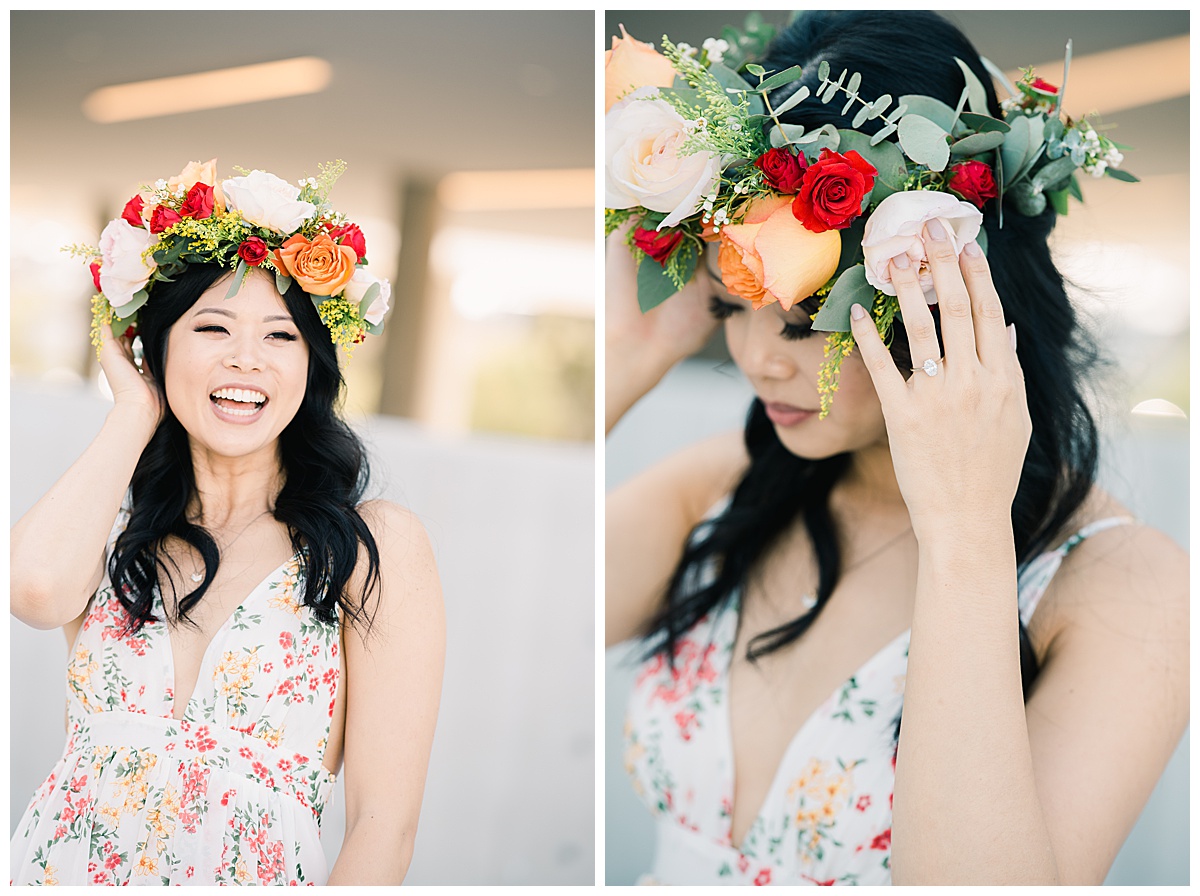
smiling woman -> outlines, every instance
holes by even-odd
[[[365,274],[362,234],[324,202],[329,183],[292,186],[262,171],[218,183],[212,163],[191,165],[148,197],[136,196],[106,229],[95,262],[94,337],[115,402],[95,441],[12,531],[12,613],[35,628],[62,627],[70,644],[67,744],[63,756],[32,799],[10,844],[14,883],[400,883],[410,860],[440,693],[444,637],[440,585],[425,531],[409,511],[383,501],[363,502],[368,473],[364,447],[335,411],[343,385],[336,344],[350,346],[381,326],[388,285]],[[344,760],[348,834],[331,873],[319,840],[320,820]]]

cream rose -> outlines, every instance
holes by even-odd
[[[216,159],[214,158],[204,163],[190,161],[180,174],[167,180],[167,186],[173,193],[186,192],[197,183],[202,183],[214,187],[214,214],[223,213],[225,205],[221,190],[217,188]]]
[[[385,279],[375,277],[359,266],[355,271],[352,277],[345,287],[343,297],[352,304],[359,306],[372,284],[379,283],[380,291],[362,316],[366,321],[374,326],[379,326],[390,307],[389,303],[391,290],[390,283]]]
[[[227,179],[221,183],[229,208],[239,211],[246,222],[283,234],[293,234],[316,210],[312,203],[297,200],[301,189],[272,174],[255,169],[249,175]]]
[[[102,258],[99,279],[101,291],[113,307],[119,317],[125,317],[121,310],[132,301],[134,294],[145,287],[156,267],[152,259],[145,253],[158,239],[147,230],[133,227],[121,217],[109,222],[100,235],[99,246]]]
[[[940,221],[957,253],[961,254],[965,245],[977,238],[982,222],[982,214],[976,207],[947,193],[934,191],[909,191],[890,194],[881,202],[867,220],[862,241],[866,278],[870,284],[888,295],[897,295],[891,280],[889,264],[893,258],[906,254],[919,272],[920,283],[930,305],[936,302],[933,280],[929,268],[922,236],[924,225],[931,220]]]
[[[646,87],[635,91],[612,107],[605,117],[605,206],[614,210],[639,206],[669,214],[658,229],[673,226],[698,210],[705,197],[715,190],[720,174],[720,158],[716,153],[700,152],[685,155],[678,153],[688,136],[683,118],[666,102],[657,98],[658,88]]]

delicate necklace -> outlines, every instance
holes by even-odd
[[[234,539],[224,546],[224,551],[228,551],[248,530],[257,520],[268,513],[272,512],[271,508],[263,511],[250,520]],[[191,582],[198,583],[203,582],[204,574],[202,570],[196,570],[190,576]]]
[[[911,531],[911,524],[902,531],[865,556],[841,570],[842,575],[863,565],[879,556],[905,536]],[[804,593],[801,598],[802,607],[807,611],[816,606],[817,599],[814,593]]]

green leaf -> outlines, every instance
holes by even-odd
[[[870,111],[869,118],[875,118],[882,114],[890,104],[892,102],[892,98],[890,94],[884,94],[876,99],[869,107]],[[905,108],[901,106],[900,109]]]
[[[883,128],[870,138],[870,145],[875,146],[881,144],[898,129],[898,125],[890,123]]]
[[[999,147],[1004,141],[1004,134],[997,131],[991,131],[982,133],[973,133],[958,140],[950,145],[950,154],[958,156],[973,156]]]
[[[284,295],[290,287],[292,283],[292,278],[282,273],[276,272],[276,285],[279,295]]]
[[[1045,190],[1056,188],[1057,184],[1064,181],[1077,169],[1069,156],[1065,156],[1048,163],[1042,167],[1032,176],[1031,181],[1035,187]]]
[[[770,142],[773,147],[780,147],[788,143],[799,143],[805,134],[805,128],[800,125],[783,124],[771,128],[770,135]]]
[[[231,281],[230,286],[224,298],[227,300],[233,298],[240,289],[249,273],[249,267],[244,260],[240,259]]]
[[[954,109],[936,99],[922,95],[904,95],[899,97],[899,102],[907,105],[909,114],[915,114],[935,123],[947,134],[951,131],[956,115]]]
[[[866,121],[870,115],[871,110],[871,106],[863,106],[858,111],[852,121],[852,127],[856,129],[861,127]]]
[[[988,113],[985,88],[976,75],[965,62],[957,57],[953,57],[963,72],[968,93],[968,107],[971,112],[983,115]]]
[[[848,227],[840,231],[841,243],[840,255],[837,269],[844,271],[863,261],[862,240],[865,229],[866,216],[859,216]]]
[[[872,146],[869,136],[859,132],[840,128],[838,132],[840,137],[839,152],[855,151],[876,168],[877,172],[874,188],[869,195],[871,203],[876,203],[891,193],[903,190],[907,174],[907,169],[901,149],[895,143],[883,142]]]
[[[976,237],[976,241],[986,256],[988,246],[986,229],[981,226],[979,231]]]
[[[148,291],[144,288],[134,293],[129,302],[119,307],[114,307],[114,314],[119,318],[124,319],[128,318],[142,306],[148,300]]]
[[[761,93],[770,91],[799,79],[803,76],[803,66],[795,65],[773,75],[758,85],[757,91]]]
[[[1014,181],[1023,164],[1030,142],[1029,118],[1023,115],[1019,115],[1011,122],[1009,131],[1000,149],[1001,161],[1005,180],[1009,182]]]
[[[1073,173],[1069,179],[1067,189],[1071,196],[1081,203],[1083,202],[1083,195],[1077,179],[1077,175]]]
[[[861,75],[856,71],[850,78],[846,88],[850,94],[856,94],[861,82]]]
[[[964,111],[960,116],[960,120],[977,132],[986,132],[997,131],[1006,134],[1010,129],[1010,125],[1006,122],[987,115]]]
[[[1061,190],[1046,191],[1046,195],[1054,208],[1059,215],[1064,215],[1068,214],[1069,197],[1069,191],[1065,188]]]
[[[830,69],[829,62],[822,60],[818,67],[818,78],[823,81],[828,79]]]
[[[1047,198],[1045,194],[1037,189],[1026,180],[1013,186],[1008,191],[1009,196],[1019,212],[1027,216],[1035,216],[1041,214],[1047,203]]]
[[[365,320],[365,316],[370,306],[378,296],[381,290],[381,286],[379,282],[373,282],[366,291],[360,303],[358,311],[359,317]]]
[[[1125,171],[1119,169],[1115,169],[1110,166],[1105,169],[1105,174],[1108,176],[1123,182],[1136,183],[1140,182],[1139,178]]]
[[[784,102],[774,109],[775,116],[779,116],[790,110],[809,97],[812,93],[807,86],[801,85],[798,89],[789,96]]]
[[[990,59],[981,56],[980,60],[984,67],[992,77],[1002,85],[1010,96],[1016,95],[1017,91],[1015,87],[1004,72],[994,63]]]
[[[749,63],[744,66],[745,70],[754,75],[760,77],[764,75],[767,70],[759,64]]]
[[[713,76],[723,88],[740,92],[748,92],[758,90],[736,72],[721,63],[710,63],[708,70],[709,74]]]
[[[909,112],[899,122],[899,139],[901,147],[906,155],[915,162],[933,171],[943,171],[949,159],[949,147],[946,142],[946,129],[922,115]]]
[[[875,296],[875,289],[866,281],[864,265],[858,264],[844,271],[837,280],[813,321],[812,328],[816,330],[835,332],[850,332],[850,307],[856,303],[861,305],[866,309],[871,309]]]
[[[663,267],[646,255],[638,265],[637,280],[639,306],[644,314],[678,292],[678,287]],[[688,280],[694,272],[697,258],[697,252],[694,242],[684,241],[676,252],[684,253],[680,260],[683,265],[684,281]]]

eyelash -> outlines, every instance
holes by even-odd
[[[284,331],[277,331],[269,334],[269,337],[277,338],[283,341],[290,342],[296,341],[297,335]],[[201,333],[208,332],[212,332],[227,333],[228,331],[223,327],[219,325],[204,325],[196,328],[195,332]]]
[[[718,320],[726,320],[734,314],[743,310],[737,306],[722,301],[715,296],[710,298],[709,310],[712,316]],[[784,323],[780,335],[784,339],[791,341],[809,338],[814,332],[811,326],[802,324]]]

